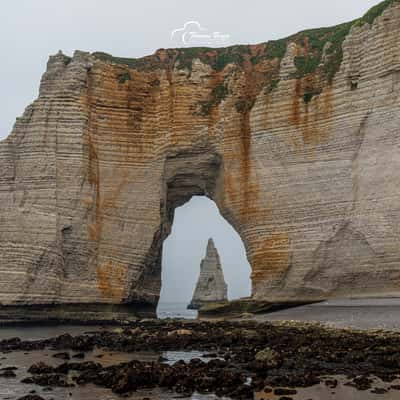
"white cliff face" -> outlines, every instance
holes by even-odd
[[[205,195],[215,201],[223,217],[231,223],[243,241],[252,270],[252,297],[257,300],[276,302],[293,301],[314,301],[337,297],[400,296],[400,2],[394,0],[378,17],[353,24],[338,41],[344,25],[302,33],[281,41],[209,51],[168,49],[135,61],[77,52],[70,58],[61,54],[51,57],[41,83],[39,97],[16,122],[12,134],[0,144],[0,305],[128,304],[157,305],[161,286],[162,242],[169,234],[175,209],[195,195]]]
[[[208,302],[218,302],[227,300],[227,285],[225,282],[219,256],[212,239],[209,239],[207,247],[206,257],[202,260],[200,268],[200,274],[193,296],[192,300],[188,308],[195,309]]]

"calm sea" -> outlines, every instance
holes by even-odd
[[[187,310],[187,303],[171,302],[160,302],[157,309],[157,314],[158,318],[162,319],[169,318],[178,318],[193,319],[197,318],[198,311],[194,310]]]

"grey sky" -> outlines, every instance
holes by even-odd
[[[189,301],[193,293],[194,287],[200,271],[200,260],[204,258],[208,239],[213,238],[220,257],[226,281],[228,285],[228,298],[236,298],[250,295],[250,267],[247,261],[243,244],[239,236],[229,223],[222,218],[214,202],[204,197],[193,197],[191,201],[176,210],[172,233],[164,242],[163,255],[163,272],[162,276],[163,282],[161,297],[160,301],[170,302],[177,301]]]
[[[117,56],[138,57],[152,53],[158,48],[175,47],[170,37],[172,31],[183,26],[186,21],[195,20],[210,30],[230,35],[230,43],[256,43],[283,37],[303,29],[333,25],[357,18],[379,1],[375,0],[338,0],[332,1],[310,0],[251,0],[243,1],[221,0],[149,0],[143,1],[117,0],[2,0],[0,20],[0,83],[2,90],[0,98],[0,140],[5,138],[10,132],[15,119],[37,95],[40,77],[44,71],[49,54],[55,54],[60,48],[65,53],[71,55],[75,49],[90,51],[104,51]],[[240,259],[240,241],[229,236],[228,231],[222,220],[215,217],[215,210],[209,203],[196,199],[191,204],[178,211],[173,233],[165,246],[164,269],[172,272],[166,276],[172,281],[166,282],[171,291],[162,295],[167,300],[189,299],[194,285],[194,267],[198,273],[200,259],[204,254],[206,241],[209,236],[213,236],[224,263],[228,282],[235,279],[231,273],[234,269],[239,270],[238,259],[243,272],[238,275],[230,294],[236,297],[246,292],[240,284],[249,273],[243,254]],[[207,226],[195,231],[189,229],[195,225],[191,218],[198,222],[208,221]]]

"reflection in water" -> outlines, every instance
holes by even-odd
[[[113,400],[122,398],[109,390],[90,385],[67,388],[53,388],[49,391],[42,387],[31,384],[24,384],[20,383],[21,380],[30,375],[27,371],[32,364],[41,361],[52,366],[57,366],[66,361],[54,357],[52,356],[60,351],[53,350],[39,350],[41,351],[19,352],[0,354],[0,368],[11,367],[17,367],[16,374],[17,378],[0,378],[0,399],[5,400],[15,400],[33,390],[45,399],[53,399],[62,400],[66,399],[77,400]],[[199,358],[206,362],[210,359],[202,357],[203,352],[193,351],[188,352],[180,351],[169,351],[161,353],[155,352],[138,352],[130,353],[103,351],[99,349],[94,349],[93,351],[85,353],[84,361],[91,361],[100,363],[105,367],[134,360],[149,362],[158,360],[160,356],[166,358],[168,363],[172,364],[180,360],[187,362],[194,358]],[[171,399],[176,398],[176,393],[171,393],[153,389],[155,390],[143,390],[123,398],[132,399],[141,399],[148,397],[154,399]],[[217,396],[202,396],[198,394],[194,394],[191,399],[203,400],[210,399],[217,399]],[[74,356],[75,352],[69,351],[70,356]]]
[[[357,301],[328,302],[277,312],[263,316],[267,320],[289,320],[318,321],[336,326],[351,326],[356,328],[367,329],[374,327],[383,327],[391,329],[400,329],[400,299],[395,299],[374,301],[369,304],[367,300]],[[0,400],[15,400],[33,390],[45,399],[66,400],[121,400],[120,396],[114,394],[109,390],[89,385],[67,388],[54,388],[50,391],[35,385],[21,384],[20,380],[28,376],[27,369],[35,362],[42,361],[54,366],[64,362],[51,356],[56,351],[45,350],[26,352],[0,353],[0,368],[17,366],[17,378],[0,378]],[[294,400],[372,400],[376,399],[389,400],[400,400],[400,392],[392,388],[388,391],[378,394],[372,390],[360,391],[344,384],[348,381],[345,377],[340,377],[338,386],[333,389],[323,383],[310,388],[298,389],[296,394],[288,396]],[[104,351],[96,349],[92,352],[86,352],[84,361],[91,361],[98,362],[105,366],[126,362],[136,359],[143,361],[149,361],[157,360],[161,356],[167,358],[169,363],[173,363],[181,359],[188,361],[193,358],[202,358],[202,352],[167,352],[163,353],[151,352],[124,353]],[[121,329],[112,327],[68,326],[62,326],[50,327],[0,328],[0,340],[14,337],[18,337],[24,340],[44,339],[58,336],[65,333],[77,335],[104,329],[110,330]],[[153,389],[144,391],[139,391],[125,398],[135,400],[141,400],[146,397],[153,399],[176,399],[176,393],[169,392]],[[161,306],[158,311],[160,317],[165,318],[172,317],[195,318],[191,311],[186,310],[182,304],[178,304],[171,309],[171,304],[165,308]],[[282,395],[275,395],[271,393],[264,392],[255,394],[255,400],[274,400],[281,399]],[[206,400],[217,399],[217,396],[202,396],[194,393],[191,400]],[[389,384],[376,380],[376,387],[388,389],[400,381]]]
[[[70,400],[118,400],[122,398],[109,390],[92,385],[86,385],[68,388],[53,388],[49,391],[45,388],[36,385],[19,383],[22,379],[29,375],[27,370],[33,363],[42,361],[49,365],[56,366],[65,362],[52,356],[59,351],[45,350],[41,351],[16,352],[0,354],[0,368],[9,367],[16,367],[17,378],[0,378],[0,400],[15,400],[33,390],[45,399]],[[389,400],[399,400],[400,392],[393,389],[385,393],[375,394],[372,390],[360,391],[344,384],[349,381],[344,377],[336,377],[338,384],[334,389],[323,383],[310,388],[303,388],[297,389],[297,393],[288,396],[294,400],[304,400],[308,399],[321,400],[372,400],[376,399]],[[112,352],[96,349],[86,353],[84,361],[91,361],[98,362],[106,367],[111,365],[134,360],[148,361],[149,362],[158,360],[160,356],[166,357],[168,363],[172,364],[180,360],[189,361],[194,358],[200,358],[204,361],[210,360],[201,356],[203,352],[193,351],[188,352],[176,351],[170,351],[161,353],[153,352],[138,352],[132,353]],[[150,399],[176,399],[177,393],[156,389],[138,391],[124,398],[134,400],[141,400],[146,397]],[[281,394],[275,395],[271,389],[264,392],[255,393],[255,400],[277,400],[282,398]],[[222,399],[212,395],[201,395],[196,393],[190,398],[185,398],[193,400],[205,400]],[[374,387],[390,389],[393,385],[400,383],[400,381],[387,384],[376,378]],[[69,351],[71,357],[75,352]]]

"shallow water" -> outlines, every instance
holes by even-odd
[[[400,299],[382,299],[380,300],[333,301],[286,310],[266,315],[260,318],[273,321],[286,320],[315,321],[339,327],[350,327],[364,329],[378,328],[395,329],[400,329]],[[26,370],[35,362],[42,361],[54,366],[65,362],[51,356],[57,351],[46,350],[42,351],[0,353],[0,368],[9,367],[18,367],[17,378],[0,378],[0,400],[15,400],[33,390],[47,400],[118,400],[122,398],[109,390],[90,385],[81,386],[70,388],[54,388],[50,391],[35,385],[20,384],[21,379],[29,375]],[[344,377],[339,377],[339,384],[335,389],[331,389],[323,383],[310,388],[296,390],[298,394],[287,396],[295,400],[372,400],[376,399],[389,400],[400,400],[400,391],[391,390],[383,394],[375,394],[370,391],[359,391],[349,386],[344,385],[348,380]],[[171,351],[162,353],[152,352],[125,353],[104,351],[96,349],[92,352],[86,352],[84,361],[94,361],[106,366],[136,359],[143,361],[157,360],[161,356],[167,358],[170,364],[180,360],[188,361],[193,358],[202,358],[202,352],[175,352]],[[62,326],[55,326],[0,328],[0,339],[18,337],[24,340],[44,339],[67,333],[76,335],[105,329],[109,330],[120,329],[113,327],[89,326]],[[186,310],[186,304],[160,304],[158,311],[159,318],[196,318],[197,311]],[[162,391],[156,389],[139,391],[123,398],[135,400],[141,400],[146,397],[153,399],[172,399],[177,398],[176,393]],[[278,400],[281,396],[263,392],[255,394],[255,400]],[[194,394],[191,400],[206,400],[219,399],[215,396],[205,396]],[[381,388],[400,383],[395,382],[388,385],[377,380],[376,385]],[[70,351],[70,356],[75,353]]]
[[[11,367],[17,367],[16,374],[17,378],[0,378],[0,399],[5,400],[15,400],[33,390],[38,394],[44,398],[83,400],[108,400],[121,399],[121,397],[114,394],[109,390],[91,385],[81,386],[70,388],[54,388],[50,391],[46,391],[45,388],[35,385],[19,383],[21,380],[30,375],[27,371],[32,364],[37,362],[42,361],[49,365],[54,366],[59,365],[66,361],[56,358],[52,356],[60,351],[56,351],[50,350],[40,350],[40,351],[0,353],[0,368]],[[86,352],[84,360],[79,360],[71,358],[71,361],[91,361],[101,363],[104,367],[134,360],[149,361],[147,362],[156,361],[161,355],[169,361],[165,362],[172,364],[180,360],[189,361],[194,358],[199,358],[207,362],[209,359],[202,357],[202,352],[194,351],[186,352],[182,351],[152,352],[136,352],[132,353],[110,352],[97,349],[91,352]],[[151,394],[153,399],[166,399],[173,398],[176,394],[151,390],[153,391],[141,391],[125,398],[132,399],[147,397]],[[217,397],[203,396],[196,394],[191,399],[212,399]],[[70,351],[68,353],[72,356],[76,352]],[[157,397],[155,395],[153,392],[157,392]]]
[[[39,351],[0,353],[0,368],[9,367],[16,367],[17,378],[0,378],[0,400],[16,400],[20,397],[27,394],[33,390],[45,399],[64,400],[118,400],[123,399],[109,390],[89,384],[70,388],[53,388],[50,392],[39,386],[19,383],[22,379],[29,375],[27,370],[33,363],[42,361],[55,367],[65,361],[52,356],[60,350],[39,350]],[[310,388],[297,389],[297,394],[288,396],[294,400],[372,400],[376,399],[389,400],[400,400],[400,391],[391,390],[383,394],[373,394],[371,390],[359,391],[349,386],[343,385],[349,380],[344,377],[336,377],[340,383],[335,389],[331,389],[323,383]],[[189,361],[194,358],[200,358],[204,361],[210,360],[201,356],[204,352],[194,351],[140,352],[128,353],[104,351],[97,348],[90,352],[86,352],[84,360],[71,358],[71,361],[95,361],[106,367],[111,365],[136,360],[152,362],[162,356],[168,359],[168,363],[172,364],[180,360]],[[142,390],[123,397],[129,400],[141,400],[146,397],[150,399],[177,399],[177,393],[153,389],[151,390]],[[270,393],[261,392],[255,394],[254,400],[278,400],[283,396]],[[213,395],[206,396],[195,393],[191,398],[178,397],[187,400],[212,400],[221,399]],[[399,384],[400,381],[386,384],[376,378],[376,386],[380,388],[387,388],[394,384]],[[74,355],[75,351],[69,351],[70,356]]]
[[[170,318],[176,318],[193,319],[197,318],[198,312],[195,310],[187,310],[187,303],[172,302],[174,303],[168,302],[158,304],[157,313],[157,317],[161,319]]]
[[[9,367],[17,367],[17,378],[0,378],[0,400],[15,400],[33,390],[45,399],[67,400],[121,400],[120,396],[113,394],[110,390],[91,385],[80,386],[69,388],[54,388],[50,391],[46,391],[44,387],[19,383],[22,379],[28,376],[27,369],[35,362],[42,361],[55,367],[65,361],[52,357],[57,351],[45,350],[41,351],[0,353],[0,368]],[[199,358],[205,361],[209,360],[202,357],[203,352],[193,351],[189,352],[177,351],[169,351],[161,353],[153,352],[138,352],[132,353],[110,352],[95,349],[94,351],[85,353],[84,361],[95,361],[105,366],[131,361],[135,359],[143,361],[155,361],[161,356],[167,359],[167,363],[172,364],[180,360],[189,361],[194,358]],[[0,327],[0,340],[18,337],[24,340],[34,340],[52,338],[67,333],[74,336],[104,330],[119,330],[115,327],[59,325],[53,326]],[[193,319],[197,317],[197,311],[186,310],[186,304],[178,303],[165,303],[159,305],[158,312],[159,318],[180,318]],[[142,399],[146,397],[153,399],[175,399],[177,395],[170,392],[155,390],[141,390],[124,399]],[[189,399],[196,400],[208,400],[217,399],[217,396],[207,396],[195,394]],[[70,351],[71,356],[75,353]],[[76,361],[82,360],[70,359]]]

